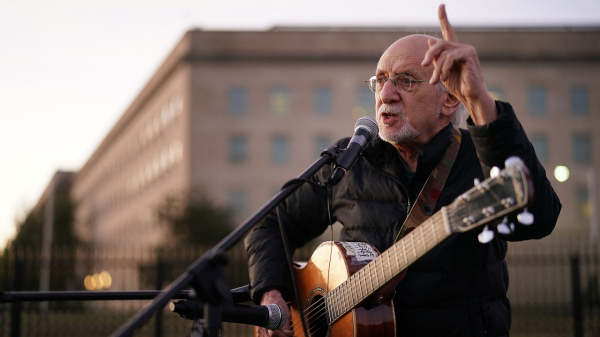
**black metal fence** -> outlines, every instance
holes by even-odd
[[[561,241],[527,242],[510,245],[507,258],[510,276],[509,298],[513,307],[511,336],[600,336],[600,252],[597,247],[581,242]],[[199,256],[209,247],[181,247],[166,249],[91,249],[78,248],[54,248],[51,258],[50,290],[91,291],[148,290],[161,289],[177,277]],[[148,301],[127,301],[51,302],[44,303],[30,302],[0,304],[0,336],[108,336]],[[32,247],[13,247],[6,248],[0,259],[0,291],[35,291],[39,289],[41,261],[40,252]],[[166,310],[154,317],[136,332],[136,336],[185,336],[192,322],[180,319],[177,315]],[[229,263],[225,270],[227,282],[231,288],[248,284],[247,259],[243,247],[237,246],[229,252]],[[225,336],[251,336],[254,328],[240,325],[224,324]],[[296,253],[296,260],[307,260],[315,247],[307,247]]]

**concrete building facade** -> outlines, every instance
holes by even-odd
[[[373,75],[380,55],[396,39],[424,29],[361,29],[281,28],[258,32],[188,31],[75,177],[72,195],[77,204],[76,231],[81,239],[97,246],[132,244],[155,246],[169,242],[169,229],[156,218],[156,208],[170,196],[185,200],[198,191],[221,205],[230,205],[240,222],[267,201],[284,182],[296,176],[318,157],[318,153],[339,138],[351,136],[356,118],[374,114],[374,96],[363,81]],[[564,205],[557,231],[558,235],[586,235],[589,231],[586,170],[597,172],[599,137],[594,135],[600,116],[600,29],[557,29],[457,29],[459,41],[474,45],[478,52],[488,88],[496,98],[511,102],[547,169],[548,176]],[[558,183],[551,172],[556,165],[565,165],[571,169],[571,178],[565,183]]]

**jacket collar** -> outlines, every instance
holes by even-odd
[[[442,158],[445,152],[451,143],[453,135],[453,125],[450,123],[433,137],[417,157],[417,168],[413,180],[419,180],[426,179]],[[402,179],[401,175],[403,162],[401,157],[395,147],[391,144],[377,137],[363,150],[362,155],[366,160],[377,168],[398,178]]]

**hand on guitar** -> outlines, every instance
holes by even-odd
[[[284,327],[278,330],[274,331],[268,330],[264,328],[257,327],[257,337],[284,337],[293,335],[290,326],[291,314],[288,305],[278,290],[271,290],[264,293],[261,300],[261,305],[272,304],[276,304],[285,310],[287,315],[288,319]]]

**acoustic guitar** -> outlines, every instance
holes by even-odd
[[[479,236],[479,241],[488,242],[493,238],[494,233],[488,226],[503,234],[509,234],[514,228],[514,223],[508,223],[507,216],[525,208],[517,217],[520,223],[527,225],[533,223],[533,217],[525,207],[533,200],[533,188],[528,171],[520,159],[508,159],[504,170],[492,169],[491,177],[483,182],[475,181],[475,187],[460,196],[451,204],[441,209],[381,254],[371,245],[358,242],[325,242],[318,247],[308,262],[295,266],[303,313],[307,325],[308,333],[303,326],[298,305],[295,301],[290,302],[291,316],[291,326],[294,336],[317,337],[332,336],[336,337],[347,336],[396,336],[396,331],[392,300],[397,283],[401,280],[407,267],[451,235],[465,232],[484,225],[485,229]]]

